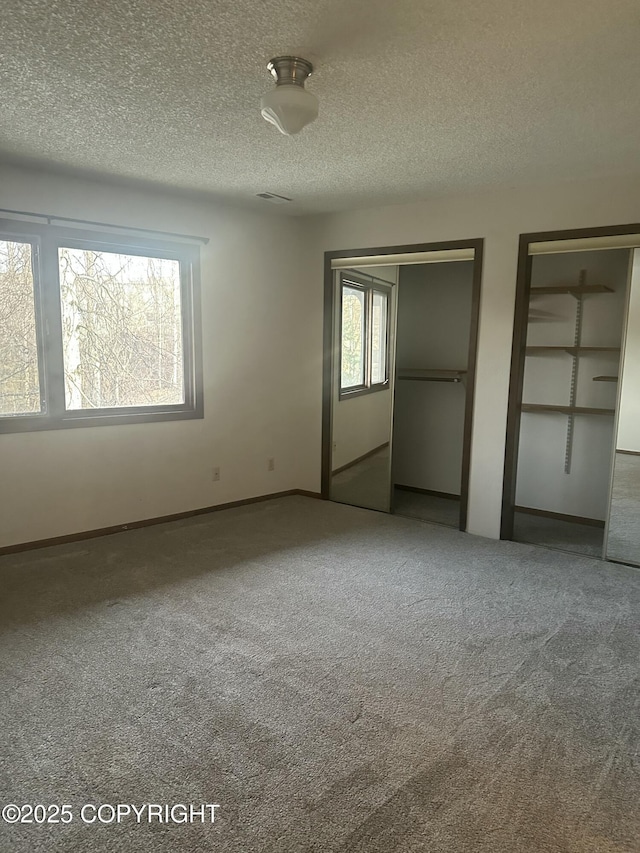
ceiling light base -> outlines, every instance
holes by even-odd
[[[275,80],[277,85],[295,85],[303,87],[307,78],[313,73],[313,65],[308,61],[299,57],[291,56],[282,56],[271,59],[267,65],[267,70],[271,73]]]

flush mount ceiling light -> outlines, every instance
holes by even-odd
[[[275,125],[284,135],[292,135],[298,133],[308,124],[315,120],[318,114],[318,98],[304,88],[305,80],[312,74],[313,66],[309,61],[296,56],[283,56],[272,59],[266,67],[276,81],[276,88],[261,98],[261,113],[264,119]]]

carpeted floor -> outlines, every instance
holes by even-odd
[[[1,853],[200,853],[414,853],[638,853],[640,836],[639,679],[640,643],[640,571],[511,542],[496,542],[403,518],[295,496],[0,560],[1,622],[0,790],[3,803],[70,803],[75,818],[68,825],[0,825]],[[84,825],[79,818],[81,804],[220,803],[216,824]]]

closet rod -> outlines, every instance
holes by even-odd
[[[398,376],[398,380],[408,381],[437,382],[445,382],[460,383],[462,380],[458,377],[429,377],[407,376]]]
[[[0,208],[0,213],[44,219],[50,226],[52,221],[63,222],[94,226],[118,229],[124,232],[135,232],[179,238],[199,242],[205,245],[209,243],[209,238],[194,235],[130,226],[124,226],[116,224],[54,215],[34,212]]]
[[[425,381],[447,382],[460,383],[466,374],[465,370],[437,368],[408,368],[400,367],[397,372],[397,378],[400,380]]]

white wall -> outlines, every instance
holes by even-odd
[[[518,234],[528,232],[636,223],[640,221],[640,178],[627,177],[577,183],[559,183],[433,199],[410,205],[395,205],[310,218],[306,225],[310,248],[307,271],[311,287],[309,311],[313,313],[316,347],[321,348],[323,251],[485,237],[485,248],[470,484],[469,531],[494,538],[499,535],[507,406],[518,246]],[[320,400],[321,366],[317,358],[312,358],[314,378],[305,395],[307,404],[303,429],[308,438],[312,454],[319,455],[321,412]],[[315,483],[320,481],[318,463]]]
[[[567,416],[542,413],[522,413],[517,479],[516,505],[604,520],[607,512],[612,460],[614,416],[575,416],[571,471],[564,473]],[[605,284],[615,292],[583,296],[582,345],[620,347],[625,308],[629,265],[629,250],[581,252],[535,256],[532,262],[532,287],[572,283],[577,284],[581,270],[586,270],[586,284]],[[572,358],[563,352],[528,355],[525,365],[523,402],[569,405]],[[528,325],[527,346],[573,345],[577,300],[568,294],[534,296],[530,304],[532,320]],[[618,384],[607,382],[593,382],[593,376],[619,374],[620,353],[583,353],[578,362],[577,406],[615,409]]]
[[[396,348],[398,368],[433,368],[465,370],[467,366],[472,302],[473,262],[448,262],[401,267],[398,292],[397,344]],[[393,465],[394,483],[460,495],[465,409],[466,383],[410,381],[399,380],[396,386],[394,413]]]
[[[640,222],[640,178],[625,177],[487,192],[294,220],[269,213],[258,215],[159,194],[128,190],[101,183],[4,168],[0,174],[0,206],[207,235],[212,241],[203,254],[203,319],[205,358],[205,420],[0,436],[0,545],[71,533],[292,488],[320,490],[324,251],[485,237],[485,250],[470,485],[469,531],[488,536],[498,536],[518,243],[521,232],[613,225]],[[221,465],[220,483],[210,481],[210,465]],[[266,457],[276,456],[276,472],[266,472]]]
[[[254,214],[163,194],[114,187],[103,183],[5,168],[0,173],[0,206],[206,236],[211,242],[202,249],[202,320],[204,357],[205,419],[199,420],[0,435],[0,546],[62,535],[139,520],[293,488],[318,486],[319,448],[312,447],[299,428],[303,408],[311,403],[297,394],[319,367],[321,339],[309,343],[305,287],[300,285],[303,266],[302,222],[268,213]],[[211,466],[221,466],[221,481],[212,483]],[[304,363],[301,356],[313,350],[316,363]],[[267,472],[267,457],[275,457],[275,472]],[[320,414],[316,404],[311,417]]]

